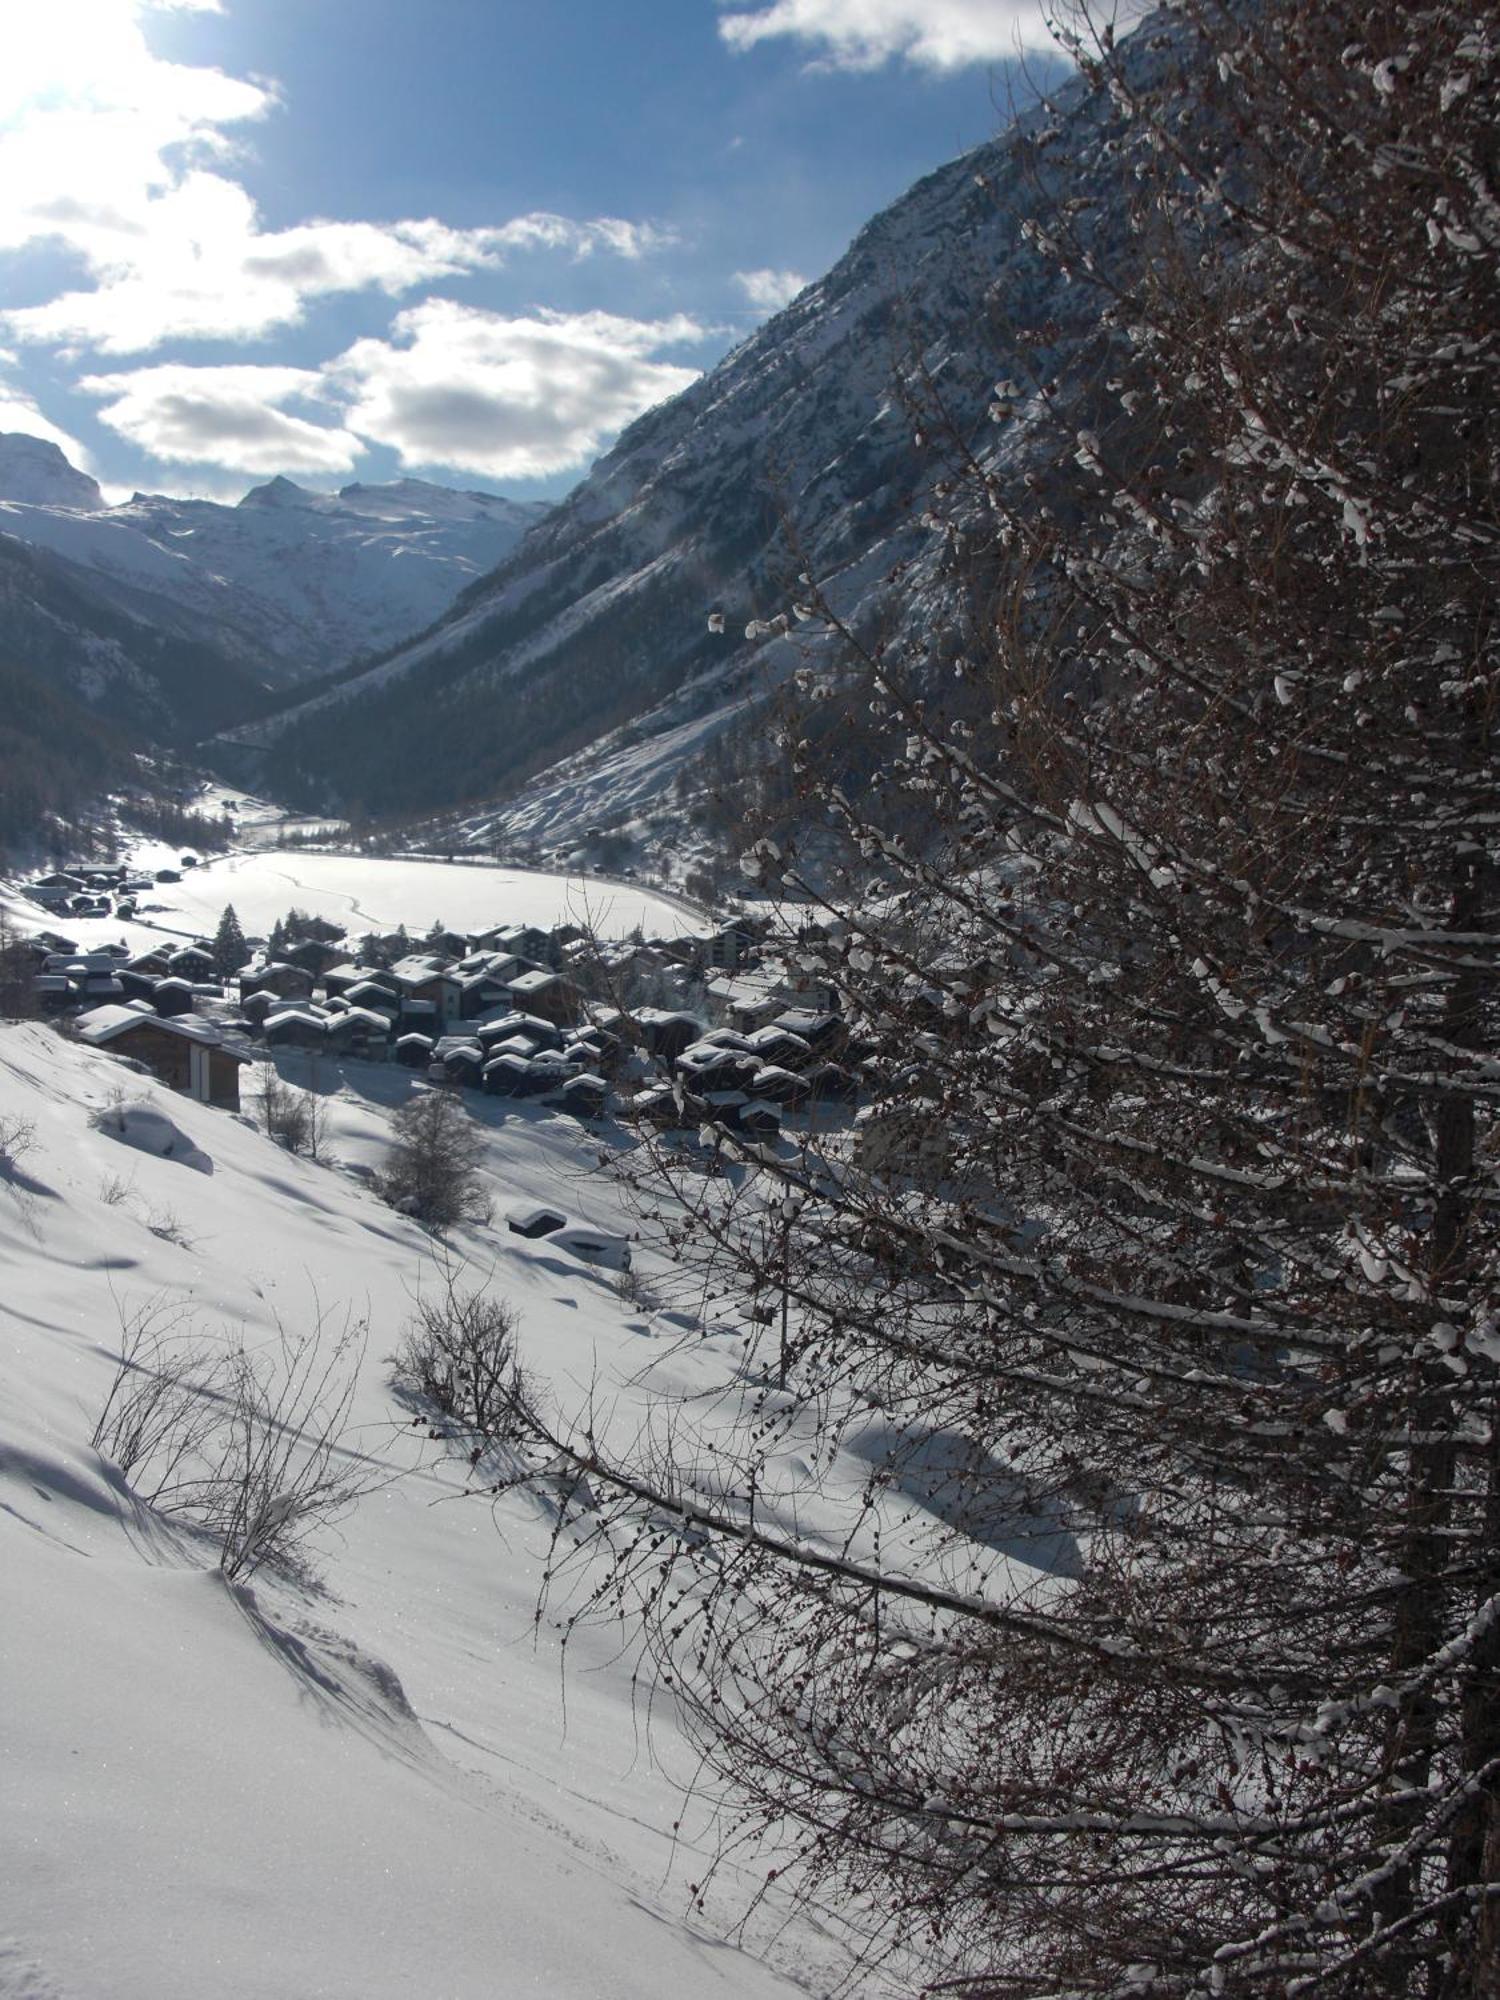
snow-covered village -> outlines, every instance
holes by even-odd
[[[1499,1],[1170,0],[1161,7],[1005,0],[679,0],[562,10],[444,0],[53,0],[0,17],[0,2000],[1500,2000],[1500,524]]]

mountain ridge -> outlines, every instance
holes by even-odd
[[[384,485],[352,484],[337,494],[316,493],[281,476],[249,490],[236,505],[141,492],[119,506],[106,506],[95,481],[73,468],[57,446],[19,433],[0,434],[0,534],[76,566],[81,590],[168,630],[190,632],[269,688],[328,672],[430,625],[468,582],[486,571],[547,514],[548,506],[406,478]]]
[[[864,226],[834,267],[687,389],[638,418],[546,520],[428,631],[336,686],[232,736],[234,767],[294,799],[389,817],[463,813],[471,837],[488,842],[519,833],[567,844],[600,806],[567,762],[630,736],[703,738],[685,726],[715,707],[729,730],[753,685],[768,693],[803,657],[796,642],[754,628],[788,603],[803,570],[851,617],[907,616],[933,570],[921,524],[924,496],[944,472],[943,454],[923,434],[914,406],[939,399],[953,440],[1022,467],[1040,408],[1030,392],[1004,435],[987,420],[996,376],[1046,377],[1052,356],[1097,332],[1097,310],[1027,238],[1027,221],[1060,199],[1090,198],[1113,181],[1103,162],[1120,117],[1107,94],[1079,75],[992,141],[934,170]],[[1130,38],[1142,74],[1174,51],[1172,34],[1150,20]],[[884,581],[900,568],[906,613]]]

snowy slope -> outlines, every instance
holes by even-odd
[[[110,602],[174,630],[186,620],[207,621],[221,647],[276,682],[332,671],[357,654],[379,650],[425,627],[447,610],[461,590],[505,556],[548,509],[483,493],[456,491],[411,478],[323,495],[278,478],[249,492],[237,506],[139,493],[123,506],[105,507],[96,484],[70,466],[56,447],[21,434],[0,435],[0,532],[77,564]]]
[[[696,1836],[670,1837],[686,1755],[660,1702],[649,1730],[607,1635],[578,1634],[565,1684],[553,1639],[532,1620],[548,1518],[536,1500],[463,1498],[469,1467],[392,1400],[387,1363],[415,1288],[432,1280],[430,1241],[374,1200],[359,1176],[380,1157],[390,1101],[415,1087],[404,1071],[350,1066],[329,1104],[331,1165],[288,1157],[245,1121],[193,1104],[40,1026],[0,1027],[0,1121],[31,1123],[34,1142],[0,1176],[0,1657],[0,1992],[9,2000],[287,2000],[548,1993],[575,2000],[758,1999],[831,1985],[832,1948],[805,1924],[751,1940],[782,1972],[710,1935],[745,1889],[736,1881],[695,1925],[685,1919]],[[121,1319],[155,1302],[185,1302],[202,1332],[242,1327],[250,1344],[351,1313],[368,1324],[348,1446],[377,1483],[315,1551],[324,1585],[307,1590],[261,1572],[247,1588],[225,1586],[200,1540],[144,1509],[87,1440],[107,1386]],[[599,1274],[518,1238],[471,1231],[459,1246],[520,1309],[527,1363],[571,1397],[598,1375],[622,1383],[654,1358],[678,1392],[715,1363],[654,1333]],[[490,1127],[489,1178],[497,1200],[550,1198],[599,1221],[615,1218],[611,1188],[583,1177],[588,1153],[571,1123],[530,1108]],[[89,1121],[119,1090],[173,1119],[212,1170],[129,1148]]]

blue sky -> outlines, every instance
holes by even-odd
[[[840,254],[861,224],[924,172],[992,134],[1020,77],[1017,49],[1040,76],[1050,65],[1034,0],[576,0],[568,7],[481,0],[0,0],[0,427],[54,438],[119,496],[133,487],[231,497],[278,471],[319,487],[409,474],[531,497],[563,493],[632,417],[689,381]]]

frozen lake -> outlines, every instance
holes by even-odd
[[[11,904],[24,929],[59,928],[83,947],[119,938],[146,947],[160,932],[212,935],[226,904],[232,904],[247,935],[263,935],[293,907],[336,923],[355,935],[367,930],[391,931],[403,923],[415,939],[439,923],[452,930],[471,933],[506,924],[533,924],[544,929],[568,921],[608,938],[628,937],[638,926],[648,934],[679,934],[695,922],[687,907],[648,891],[585,875],[553,874],[466,863],[273,850],[231,852],[184,872],[181,882],[158,884],[140,899],[139,922],[131,924],[112,918],[52,920],[36,905]],[[135,849],[135,859],[145,870],[176,864],[176,853],[152,844]]]

